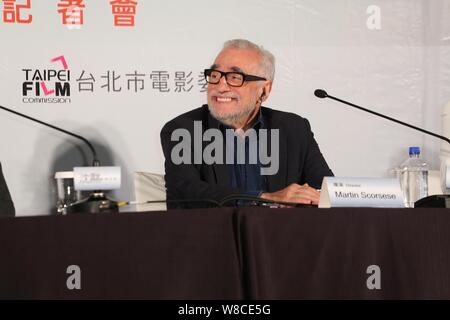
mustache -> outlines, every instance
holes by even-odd
[[[216,90],[212,90],[210,93],[210,97],[213,98],[213,97],[226,98],[230,98],[240,100],[239,95],[238,95],[234,93],[221,94],[220,92]]]

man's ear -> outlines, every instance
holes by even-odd
[[[264,85],[262,95],[260,97],[261,102],[265,101],[269,97],[272,87],[272,81],[267,81]]]

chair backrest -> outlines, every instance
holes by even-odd
[[[133,177],[135,194],[135,198],[137,202],[142,202],[156,200],[166,200],[166,192],[164,175],[146,172],[135,172]],[[160,210],[164,211],[168,209],[165,203],[155,203],[153,204],[140,204],[136,205],[136,211],[155,211]]]
[[[428,173],[428,195],[432,195],[441,194],[443,193],[441,186],[441,182],[440,171],[438,170],[430,170]]]

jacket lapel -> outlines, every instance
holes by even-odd
[[[228,167],[225,162],[226,156],[226,144],[225,146],[226,140],[224,135],[223,140],[223,154],[224,158],[223,160],[223,164],[214,163],[212,166],[215,182],[218,185],[222,186],[229,187],[231,183],[230,179],[230,175]],[[206,120],[208,125],[207,124],[207,129],[212,128],[219,129],[219,121],[214,118],[210,115],[207,105],[205,105],[207,114]],[[208,143],[204,142],[202,147],[205,148]]]
[[[216,184],[221,186],[230,187],[231,182],[230,181],[230,176],[227,165],[225,164],[213,164],[213,169],[216,181]]]

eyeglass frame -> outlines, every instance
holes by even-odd
[[[214,84],[218,84],[222,78],[223,77],[225,77],[226,82],[229,86],[236,87],[242,87],[246,81],[267,81],[267,79],[266,78],[253,75],[249,75],[241,72],[233,71],[227,72],[223,72],[219,70],[213,69],[204,69],[204,76],[207,83]],[[237,74],[242,76],[243,80],[241,85],[234,85],[229,83],[227,79],[228,74]],[[208,74],[209,72],[209,77],[213,71],[220,73],[220,77],[216,83],[210,82],[208,80]]]

